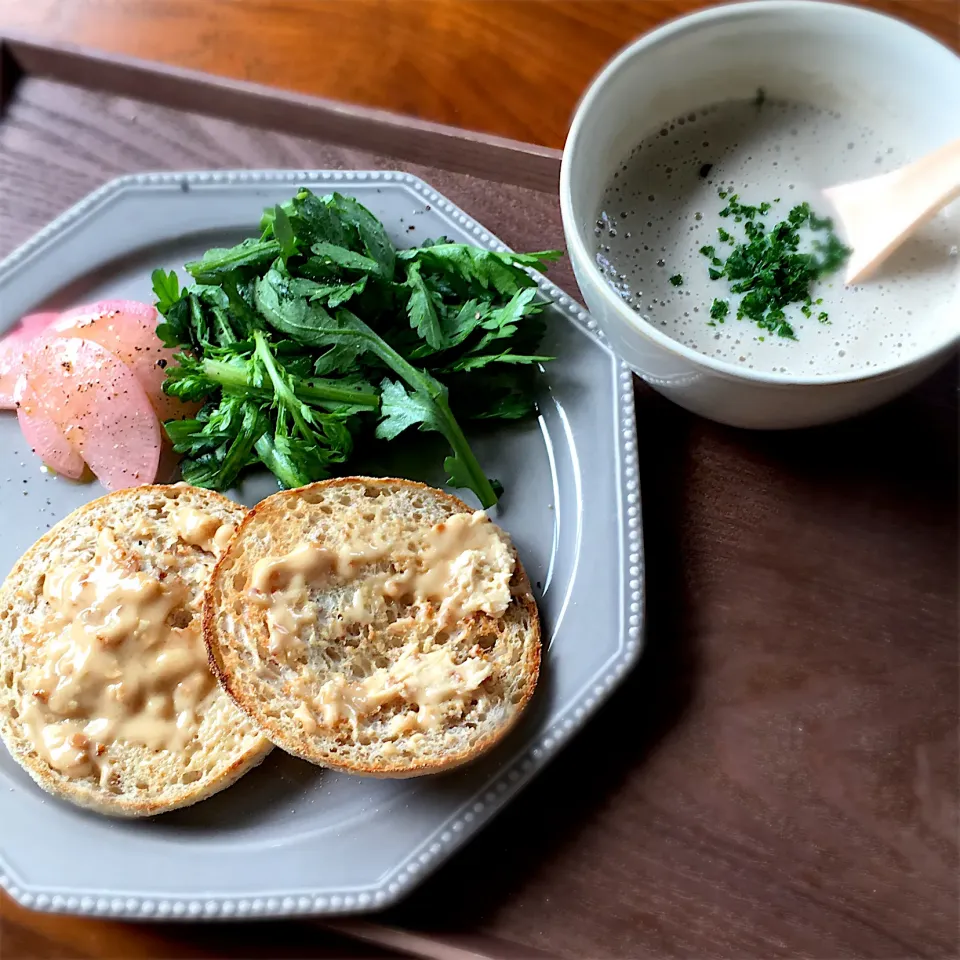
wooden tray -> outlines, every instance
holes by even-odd
[[[953,364],[914,393],[870,416],[834,427],[789,434],[744,433],[698,420],[638,384],[637,396],[648,571],[648,634],[646,659],[580,738],[482,835],[389,915],[337,925],[343,933],[381,944],[377,952],[318,942],[316,924],[139,927],[28,914],[3,899],[4,946],[26,957],[38,941],[85,942],[88,955],[349,955],[411,954],[424,957],[619,956],[955,956],[957,948],[957,728],[960,687],[957,668],[957,375]],[[563,246],[556,190],[558,152],[227,81],[10,37],[2,44],[2,118],[0,122],[0,256],[106,179],[129,171],[245,167],[401,168],[423,177],[517,248]],[[566,266],[555,271],[558,284],[576,290]]]

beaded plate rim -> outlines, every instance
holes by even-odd
[[[465,803],[437,841],[422,844],[373,885],[314,896],[233,896],[190,898],[79,895],[32,886],[15,875],[0,852],[0,886],[21,906],[40,911],[120,918],[218,919],[359,913],[384,908],[399,900],[452,853],[531,779],[601,705],[639,658],[643,648],[644,590],[644,563],[632,370],[615,356],[595,321],[580,304],[543,275],[530,271],[539,289],[579,330],[609,352],[617,380],[616,399],[620,501],[618,507],[622,588],[621,635],[617,651],[591,681],[587,694],[574,702],[492,782]],[[107,182],[53,220],[0,262],[0,283],[23,259],[35,253],[77,220],[95,213],[98,207],[126,191],[178,185],[183,189],[210,184],[328,182],[334,184],[382,182],[406,187],[461,229],[472,233],[478,244],[496,251],[509,251],[508,245],[418,176],[400,171],[324,170],[239,170],[233,171],[165,172],[128,174]]]

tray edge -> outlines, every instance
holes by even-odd
[[[554,194],[558,188],[561,150],[431,122],[386,111],[346,103],[117,54],[107,54],[77,45],[47,40],[16,31],[0,32],[0,113],[6,108],[21,78],[37,76],[95,91],[126,97],[182,111],[199,113],[253,126],[326,141],[424,165]]]

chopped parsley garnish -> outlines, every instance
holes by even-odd
[[[721,226],[718,233],[720,240],[734,245],[725,260],[718,256],[713,246],[705,245],[698,251],[711,262],[707,272],[711,280],[727,279],[732,293],[743,295],[736,312],[737,319],[749,319],[761,329],[791,339],[796,339],[795,330],[786,317],[785,308],[793,304],[800,304],[800,311],[806,317],[812,316],[814,302],[809,291],[817,280],[837,270],[851,254],[835,234],[832,220],[818,216],[806,201],[794,206],[785,218],[770,228],[759,218],[767,216],[778,199],[755,206],[741,203],[738,194],[718,189],[718,196],[728,202],[719,214],[744,223],[745,241],[738,243],[733,235]],[[729,302],[715,298],[710,311],[711,320],[723,322],[729,310]],[[814,234],[810,252],[800,252],[802,227]],[[821,311],[816,318],[821,323],[829,323],[828,313]]]
[[[710,311],[710,315],[712,319],[723,322],[729,311],[729,301],[719,299],[714,299]]]
[[[681,274],[675,274],[670,277],[669,281],[673,286],[678,287],[683,285],[683,278]]]
[[[830,217],[822,218],[818,217],[811,211],[809,219],[810,228],[815,231],[821,230],[830,231],[833,227],[833,221]]]

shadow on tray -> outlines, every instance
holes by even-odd
[[[700,514],[687,501],[692,472],[705,470],[722,481],[724,460],[734,482],[740,469],[761,468],[753,483],[764,486],[767,473],[773,488],[765,494],[796,496],[818,510],[844,510],[858,502],[903,514],[904,522],[957,514],[957,368],[953,363],[915,391],[873,413],[836,425],[802,431],[761,433],[722,427],[694,417],[640,386],[637,399],[647,596],[645,648],[639,665],[580,734],[551,763],[536,781],[457,855],[385,917],[410,926],[458,928],[469,925],[512,899],[563,847],[575,842],[581,829],[684,718],[696,690],[700,652],[689,558],[684,562],[691,519]],[[736,491],[727,490],[723,509],[735,509]],[[462,897],[462,877],[472,877],[470,898]],[[482,882],[493,872],[497,882]]]
[[[586,727],[554,758],[544,772],[460,852],[386,916],[412,926],[455,928],[473,923],[499,904],[510,900],[530,872],[540,868],[561,845],[572,843],[593,812],[654,751],[660,742],[681,720],[693,695],[697,660],[678,531],[682,523],[684,475],[690,417],[672,405],[645,395],[638,408],[641,491],[645,505],[644,536],[647,596],[645,646],[640,663]],[[549,667],[545,664],[544,687],[539,689],[530,709],[535,719],[537,700],[549,693]],[[463,897],[463,876],[472,877],[470,897]],[[493,869],[497,882],[483,882]],[[644,451],[656,451],[654,456],[643,457]]]

